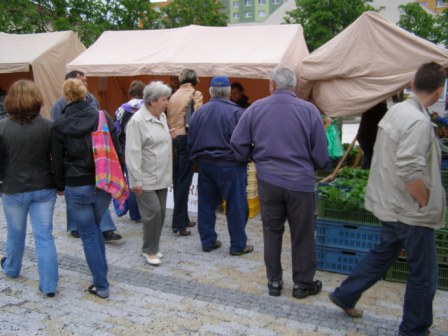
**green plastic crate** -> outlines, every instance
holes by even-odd
[[[348,211],[340,209],[339,207],[329,200],[320,196],[318,199],[317,213],[318,217],[325,219],[334,219],[345,222],[360,223],[372,225],[380,225],[380,220],[377,218],[370,212],[364,209],[355,211]]]
[[[442,184],[445,190],[446,196],[446,202],[448,205],[448,170],[442,170],[441,173]]]
[[[409,271],[409,268],[406,261],[402,259],[398,259],[389,269],[386,273],[385,280],[395,282],[399,282],[406,283]],[[448,266],[444,265],[439,265],[438,288],[444,290],[448,290]]]

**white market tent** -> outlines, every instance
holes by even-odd
[[[372,12],[367,12],[362,15],[351,25],[331,40],[316,50],[303,60],[299,72],[301,76],[299,84],[302,96],[314,102],[323,113],[332,117],[358,115],[405,88],[411,81],[417,69],[421,64],[434,61],[448,68],[448,50],[416,36],[382,18],[379,14]]]
[[[66,64],[71,61],[83,51],[86,50],[84,46],[72,31],[65,31],[61,32],[38,33],[32,34],[8,34],[0,32],[0,43],[1,47],[0,60],[0,87],[7,91],[12,83],[20,79],[27,79],[34,80],[40,89],[44,99],[44,106],[41,112],[45,117],[49,117],[52,104],[62,93],[62,87],[66,70]]]
[[[127,100],[126,92],[131,80],[137,78],[146,81],[150,79],[167,79],[162,76],[178,75],[186,67],[194,69],[200,77],[209,77],[224,75],[242,82],[252,101],[269,94],[267,82],[272,69],[280,63],[288,65],[297,70],[301,60],[309,54],[303,35],[303,31],[301,25],[250,26],[209,27],[192,25],[186,27],[170,29],[126,31],[105,31],[92,46],[67,65],[67,70],[82,70],[89,78],[89,90],[100,98],[100,105],[109,111],[114,111],[122,102]],[[198,88],[204,93],[208,92],[208,80],[203,79]],[[265,79],[261,83],[254,80]]]

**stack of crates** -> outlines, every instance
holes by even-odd
[[[439,273],[438,280],[438,288],[441,289],[448,290],[448,211],[445,217],[445,228],[435,231],[436,250]],[[406,282],[409,271],[409,268],[406,261],[406,252],[403,250],[398,259],[390,268],[385,275],[385,280],[399,282]],[[445,189],[448,203],[448,170],[442,170],[442,183]],[[447,167],[442,165],[442,169]]]
[[[316,240],[317,262],[317,269],[322,270],[346,274],[350,274],[353,269],[374,245],[378,244],[380,240],[380,222],[374,215],[366,210],[350,211],[343,210],[333,205],[332,202],[325,198],[319,198],[317,206]]]
[[[247,168],[247,185],[246,190],[249,212],[249,217],[251,218],[257,215],[260,211],[259,199],[258,194],[257,183],[255,163],[250,161]]]
[[[257,183],[255,163],[250,161],[247,168],[247,184],[246,191],[249,213],[249,218],[255,217],[260,211],[259,199],[258,194]],[[226,202],[224,199],[222,206],[224,214],[226,211]]]

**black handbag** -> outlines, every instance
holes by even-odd
[[[185,129],[188,129],[190,124],[191,118],[194,111],[194,100],[195,90],[190,98],[185,116]]]

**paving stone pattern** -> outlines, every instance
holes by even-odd
[[[107,256],[109,264],[110,297],[105,300],[89,294],[87,288],[91,283],[91,277],[86,264],[80,240],[72,238],[66,233],[65,204],[63,198],[58,198],[54,216],[54,234],[58,252],[60,278],[56,298],[45,298],[37,289],[38,279],[31,225],[28,229],[22,273],[17,279],[11,279],[0,271],[0,335],[218,335],[396,335],[400,320],[404,285],[382,281],[366,292],[358,306],[366,311],[363,319],[351,319],[329,302],[327,296],[346,276],[338,274],[318,271],[316,277],[323,282],[322,294],[302,300],[294,299],[291,294],[292,288],[289,231],[285,231],[283,259],[284,271],[284,289],[281,297],[271,297],[267,295],[263,250],[261,221],[259,216],[250,219],[247,228],[249,242],[255,246],[254,253],[239,257],[229,256],[229,238],[224,215],[217,211],[217,231],[223,247],[209,253],[202,252],[197,228],[193,228],[191,237],[181,237],[171,232],[171,209],[168,212],[161,240],[161,250],[165,255],[161,266],[153,267],[146,264],[140,253],[142,231],[141,224],[132,223],[127,216],[118,218],[113,214],[123,241],[107,244]],[[448,291],[437,291],[434,306],[434,324],[432,332],[435,336],[448,335]],[[0,255],[5,255],[6,225],[3,214],[0,214]]]

